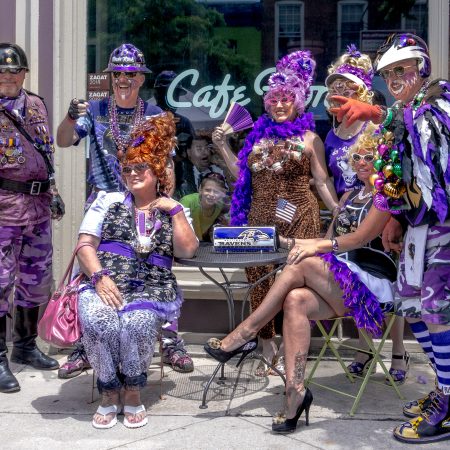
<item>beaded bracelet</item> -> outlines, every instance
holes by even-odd
[[[382,123],[382,126],[385,127],[389,126],[392,121],[393,117],[393,112],[392,108],[388,108],[384,111],[386,111],[386,114]]]
[[[106,269],[101,269],[100,271],[94,272],[90,278],[90,280],[92,284],[94,287],[103,276],[110,276],[111,273],[110,270]]]

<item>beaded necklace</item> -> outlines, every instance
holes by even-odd
[[[405,106],[411,106],[411,107],[414,111],[418,109],[422,102],[426,94],[426,92],[429,86],[429,81],[426,81],[421,88],[414,97],[411,102],[410,102]]]
[[[117,108],[115,98],[113,94],[109,99],[108,105],[109,119],[110,127],[113,140],[117,148],[117,154],[119,159],[121,159],[126,149],[129,144],[131,139],[129,134],[122,135],[121,133],[118,121]],[[132,127],[134,127],[140,123],[144,115],[144,103],[142,99],[138,97],[136,106],[133,113],[132,122]]]
[[[372,196],[372,192],[371,190],[365,194],[364,193],[365,187],[362,187],[359,191],[357,195],[357,198],[362,201],[371,196]]]

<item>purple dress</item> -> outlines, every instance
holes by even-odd
[[[349,148],[354,144],[358,137],[359,133],[348,140],[344,140],[336,135],[332,128],[328,133],[325,140],[325,150],[326,162],[330,173],[333,177],[334,186],[339,199],[345,192],[346,192],[356,187],[360,187],[361,185],[348,160],[348,156]]]

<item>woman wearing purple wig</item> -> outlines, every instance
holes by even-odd
[[[309,51],[297,51],[280,59],[276,66],[276,71],[269,79],[269,88],[264,97],[265,114],[257,120],[238,156],[237,164],[239,169],[231,206],[231,224],[236,226],[243,225],[255,226],[262,225],[276,225],[283,246],[291,249],[295,238],[318,238],[320,230],[318,201],[310,188],[310,179],[313,178],[316,187],[326,206],[331,210],[338,205],[333,185],[327,173],[323,143],[314,132],[313,113],[305,113],[305,102],[309,95],[316,64]],[[273,339],[275,335],[274,321],[270,320],[259,332],[263,345],[263,354],[268,361],[276,364],[279,370],[284,371],[283,359],[277,360],[277,347]],[[258,285],[251,293],[251,307],[253,311],[259,306],[274,282],[273,276]],[[274,267],[246,268],[247,279],[252,283],[269,273]],[[256,375],[265,376],[269,371],[263,366],[259,366]],[[224,143],[213,134],[214,142],[219,145]]]

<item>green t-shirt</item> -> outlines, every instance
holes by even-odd
[[[203,215],[200,203],[200,197],[199,193],[195,193],[184,196],[180,199],[180,203],[184,206],[190,209],[190,214],[193,222],[193,226],[195,233],[199,240],[206,241],[210,241],[209,232],[212,226],[217,223],[217,219],[223,212],[223,204],[221,203],[216,205],[212,215],[207,217]]]

